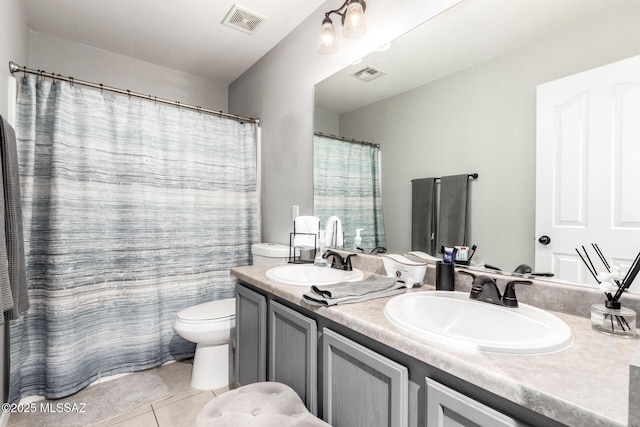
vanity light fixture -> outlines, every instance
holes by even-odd
[[[343,37],[353,39],[361,37],[366,33],[366,26],[364,20],[364,13],[366,9],[366,4],[364,0],[346,0],[340,8],[325,13],[325,17],[322,22],[322,27],[318,45],[318,52],[322,54],[331,54],[336,53],[339,49],[333,24],[330,15],[333,13],[340,15],[343,28]]]

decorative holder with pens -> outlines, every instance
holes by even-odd
[[[591,274],[599,284],[601,290],[605,293],[606,299],[604,304],[593,304],[591,308],[591,323],[594,330],[610,335],[628,337],[636,337],[636,311],[622,306],[619,300],[623,292],[629,288],[640,270],[640,252],[636,257],[634,261],[624,277],[618,267],[609,264],[597,244],[591,245],[607,271],[598,273],[586,249],[582,246],[583,254],[576,247],[576,251]]]

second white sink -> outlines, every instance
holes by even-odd
[[[362,271],[357,269],[350,271],[345,271],[327,267],[319,267],[309,264],[288,264],[272,268],[266,272],[266,277],[271,280],[282,284],[298,286],[325,285],[348,281],[358,281],[363,279],[364,275]]]
[[[385,316],[398,326],[407,331],[438,342],[463,348],[491,352],[521,354],[538,354],[564,350],[572,344],[573,336],[569,327],[563,320],[544,310],[521,303],[518,308],[508,308],[484,302],[469,300],[469,293],[439,291],[426,291],[403,294],[392,298],[385,306]]]

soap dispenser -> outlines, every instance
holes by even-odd
[[[363,229],[356,229],[356,235],[354,239],[354,249],[356,249],[356,250],[361,246],[362,238],[360,234]]]

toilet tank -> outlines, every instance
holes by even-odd
[[[272,243],[258,243],[252,245],[252,251],[253,265],[268,264],[284,264],[288,262],[289,254],[289,246]]]

